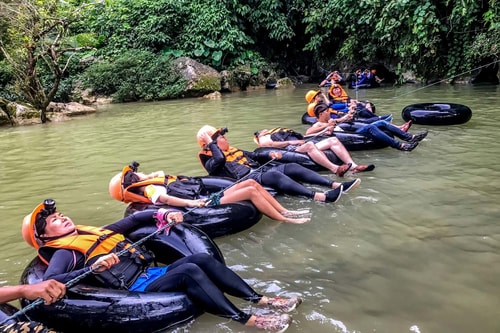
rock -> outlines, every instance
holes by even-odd
[[[217,91],[218,92],[214,92],[203,96],[203,98],[207,99],[216,100],[221,99],[221,93]]]
[[[62,113],[67,116],[71,117],[72,116],[76,116],[88,114],[98,112],[95,108],[81,104],[76,102],[64,103],[57,103],[51,102],[47,109],[47,113]],[[50,119],[50,114],[49,117]]]
[[[290,78],[286,77],[284,78],[278,79],[276,84],[276,88],[280,89],[287,88],[294,88],[295,86],[293,82]]]
[[[13,126],[19,125],[20,126],[24,125],[41,124],[40,111],[28,104],[17,102],[8,102],[0,111],[0,126],[10,125]],[[49,121],[64,121],[76,116],[91,114],[97,112],[96,109],[76,102],[66,103],[56,103],[52,102],[47,109],[46,115]]]
[[[212,92],[221,90],[221,75],[216,70],[209,66],[204,65],[188,57],[182,57],[174,60],[173,62],[174,66],[187,82],[185,90],[185,97],[200,97]]]

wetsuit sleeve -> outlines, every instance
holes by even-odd
[[[116,232],[122,234],[126,234],[132,231],[141,226],[150,225],[155,225],[156,221],[153,216],[157,209],[147,209],[149,210],[139,211],[124,218],[118,221],[104,227],[105,228]]]
[[[258,163],[255,161],[256,157],[256,154],[253,152],[242,150],[240,151],[242,151],[244,156],[252,162],[256,164]],[[257,166],[258,168],[258,165]]]
[[[224,166],[226,162],[226,159],[223,153],[220,148],[219,148],[215,142],[211,142],[208,146],[212,153],[212,157],[207,160],[204,165],[205,168],[209,174],[215,174],[219,172]]]
[[[84,259],[82,254],[76,251],[65,249],[60,249],[55,251],[49,263],[49,265],[43,276],[43,280],[54,279],[62,283],[65,283],[89,271],[91,269],[88,267],[82,268],[84,265]]]

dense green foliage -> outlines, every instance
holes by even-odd
[[[500,7],[497,0],[223,0],[110,0],[102,1],[80,0],[18,0],[38,7],[43,18],[49,19],[48,12],[64,15],[74,21],[68,29],[63,41],[74,48],[89,47],[93,48],[77,55],[65,53],[59,59],[66,62],[69,57],[75,57],[58,83],[64,89],[53,97],[62,100],[68,99],[72,88],[83,74],[87,85],[98,92],[111,94],[119,101],[160,99],[182,95],[181,83],[176,84],[177,77],[172,71],[170,60],[180,56],[187,56],[218,69],[249,68],[252,74],[277,71],[283,75],[321,75],[319,69],[336,67],[348,72],[359,66],[381,63],[399,73],[410,72],[423,80],[453,78],[462,73],[468,73],[480,65],[498,62],[500,54]],[[20,25],[0,18],[1,43],[21,64],[26,61],[25,40],[32,41],[33,37]],[[54,87],[49,64],[40,62],[36,65],[46,92]],[[92,2],[91,6],[76,21],[75,9]],[[10,76],[6,68],[0,70],[3,85]],[[82,65],[77,64],[81,59],[87,59]],[[46,36],[45,41],[50,42],[50,36]]]
[[[498,45],[499,41],[498,32],[499,6],[495,0],[486,1],[468,0],[453,1],[449,0],[433,1],[389,0],[368,0],[320,1],[316,0],[304,18],[308,22],[307,31],[312,37],[306,48],[314,52],[318,59],[327,59],[331,58],[327,50],[336,50],[337,58],[352,63],[367,63],[378,61],[394,63],[400,71],[410,70],[425,79],[440,77],[449,77],[471,69],[488,55],[486,49],[490,49],[490,54],[498,60]],[[483,46],[475,45],[479,37],[483,42]]]
[[[168,55],[156,56],[149,51],[139,50],[129,50],[124,52],[112,62],[108,61],[97,63],[88,68],[83,77],[85,86],[91,88],[97,93],[112,96],[115,101],[122,102],[142,100],[158,100],[177,97],[182,93],[185,84],[179,75],[173,69],[171,65],[171,60]]]

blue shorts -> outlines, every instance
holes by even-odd
[[[165,267],[149,267],[145,272],[140,275],[129,289],[131,291],[135,291],[144,292],[147,286],[151,283],[158,278],[162,276],[167,272],[168,268],[168,266],[163,266]]]

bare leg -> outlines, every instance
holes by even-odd
[[[257,209],[265,215],[275,220],[298,224],[308,222],[310,218],[292,218],[283,216],[280,212],[287,212],[287,210],[282,206],[259,184],[252,180],[248,180],[237,184],[225,191],[224,195],[221,199],[221,203],[233,203],[238,201],[249,200],[255,205]],[[263,192],[259,191],[256,187],[260,187],[267,195],[262,195]],[[246,182],[250,182],[246,184],[248,186],[244,186]],[[252,182],[258,186],[253,186]]]
[[[229,189],[225,191],[225,194],[232,190],[248,188],[248,187],[252,187],[256,189],[262,197],[272,205],[276,210],[281,212],[286,211],[286,208],[285,208],[261,185],[254,180],[253,179],[249,179],[242,182],[236,184],[232,187]]]
[[[298,147],[295,151],[302,153],[307,153],[313,161],[329,170],[333,173],[336,173],[339,167],[331,162],[325,154],[324,154],[322,150],[318,149],[318,147],[311,142],[308,142]]]
[[[347,164],[350,163],[352,164],[352,168],[355,168],[357,165],[353,160],[350,154],[342,143],[336,138],[332,137],[318,142],[314,145],[320,150],[323,151],[329,149],[345,163]]]

